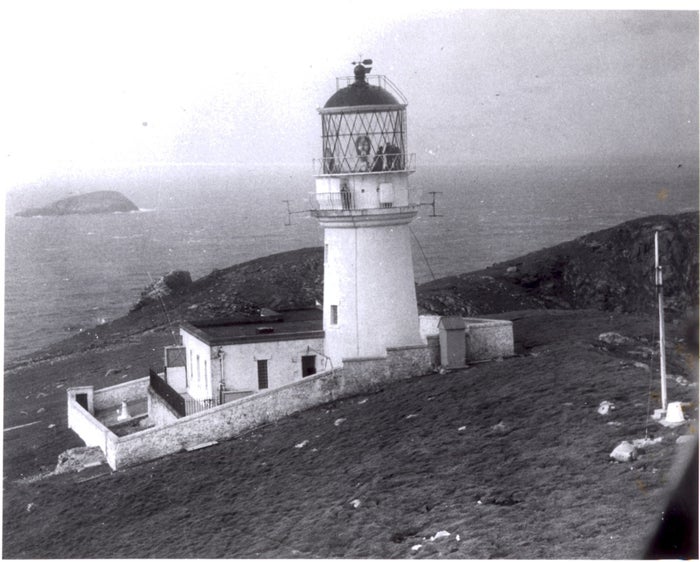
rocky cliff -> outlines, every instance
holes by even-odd
[[[596,309],[614,312],[653,312],[657,304],[653,282],[654,248],[654,228],[661,228],[660,244],[667,312],[681,314],[698,307],[698,213],[687,213],[670,216],[653,216],[634,220],[474,272],[443,278],[417,286],[418,305],[421,313],[476,315],[493,314],[516,310],[551,308],[556,309]],[[242,317],[257,314],[260,308],[284,309],[313,307],[323,299],[323,248],[307,248],[268,256],[212,272],[207,276],[191,282],[187,272],[172,273],[146,287],[129,314],[106,324],[93,328],[44,350],[40,355],[55,355],[121,342],[134,335],[169,327],[174,333],[179,321]]]
[[[97,191],[89,193],[68,197],[57,201],[47,206],[38,208],[29,208],[17,213],[16,216],[23,217],[46,216],[54,216],[78,214],[99,214],[138,211],[138,207],[121,193],[114,191]]]
[[[654,284],[654,231],[658,230],[666,309],[672,312],[681,312],[698,306],[698,213],[685,213],[671,216],[650,216],[634,220],[511,260],[497,264],[480,271],[444,278],[422,285],[418,288],[419,304],[424,310],[442,314],[486,314],[526,308],[590,308],[620,312],[645,312],[655,309],[657,303]]]

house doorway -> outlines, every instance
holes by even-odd
[[[302,377],[307,377],[312,375],[316,373],[316,355],[305,355],[301,357]]]

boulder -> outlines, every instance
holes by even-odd
[[[637,450],[635,446],[631,443],[627,441],[623,441],[611,452],[610,457],[619,462],[629,462],[635,460],[637,457]]]
[[[192,279],[189,271],[178,270],[174,270],[159,278],[146,287],[142,292],[139,300],[131,309],[132,312],[140,309],[146,305],[165,297],[175,294],[179,294],[185,292],[192,284]]]

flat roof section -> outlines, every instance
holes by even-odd
[[[183,322],[179,327],[209,345],[230,345],[254,342],[276,341],[323,338],[323,312],[317,308],[283,311],[270,315],[243,319]]]

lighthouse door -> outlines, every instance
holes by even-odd
[[[302,377],[306,377],[312,375],[316,373],[316,355],[305,355],[301,357],[302,361],[301,363],[302,369]]]

